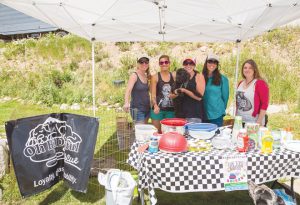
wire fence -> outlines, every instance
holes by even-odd
[[[122,111],[118,110],[114,110],[108,115],[103,115],[100,118],[100,135],[99,142],[97,142],[97,146],[100,146],[96,150],[94,162],[99,166],[96,170],[96,173],[100,171],[104,172],[112,168],[120,169],[124,170],[133,171],[133,168],[126,163],[130,149],[135,139],[134,126],[135,123],[132,119],[129,113]],[[94,175],[94,170],[92,170],[92,171]]]

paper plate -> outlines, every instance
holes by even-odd
[[[212,144],[214,148],[219,149],[227,149],[231,147],[231,143],[230,139],[220,137],[216,137],[212,139]]]
[[[300,140],[293,140],[286,142],[284,146],[285,148],[291,151],[298,152],[300,153]]]
[[[168,151],[162,149],[158,150],[165,153],[175,154],[187,152],[187,151],[178,152]]]

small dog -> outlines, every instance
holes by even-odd
[[[187,87],[190,77],[189,73],[183,68],[179,68],[176,72],[176,77],[174,85],[172,87],[172,93],[177,95],[177,97],[173,99],[173,101],[175,112],[175,116],[179,118],[185,118],[182,108],[184,93],[181,92],[180,88],[187,88]],[[192,91],[195,95],[199,96],[198,92],[195,90],[189,90]]]
[[[252,198],[255,205],[283,205],[285,204],[283,200],[274,193],[274,191],[265,185],[256,185],[254,182],[250,181],[248,182],[249,194],[251,198]]]

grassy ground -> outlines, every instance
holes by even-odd
[[[39,194],[25,199],[21,199],[13,170],[11,167],[11,172],[4,177],[0,182],[3,189],[3,198],[0,204],[55,204],[105,204],[105,190],[99,184],[95,177],[90,178],[88,185],[88,190],[86,194],[76,192],[71,190],[62,182],[55,185],[50,189]],[[191,205],[196,204],[218,205],[225,204],[231,205],[240,204],[250,204],[252,203],[247,191],[232,192],[228,193],[223,192],[197,193],[173,194],[158,190],[156,192],[159,204],[168,205],[182,205],[187,204]],[[118,149],[114,133],[115,127],[115,121],[116,114],[113,110],[99,109],[96,115],[100,117],[100,130],[96,146],[95,154],[95,158],[100,158],[102,154],[114,156],[118,163],[126,158],[125,152],[114,152],[112,151]],[[50,108],[48,107],[29,104],[21,104],[15,101],[5,102],[0,104],[0,125],[3,125],[5,121],[12,119],[29,116],[49,113],[54,112],[60,112],[57,107]],[[291,113],[278,113],[270,116],[269,124],[272,128],[293,127],[295,138],[300,139],[300,133],[298,128],[300,127],[300,115]],[[92,111],[81,111],[69,111],[73,113],[88,115],[92,115]],[[136,197],[133,204],[139,204]],[[4,132],[3,127],[0,127],[0,133]],[[146,201],[148,205],[149,203],[148,199],[146,195]],[[118,164],[118,166],[125,166],[122,164]]]

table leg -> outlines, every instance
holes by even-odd
[[[297,201],[295,192],[294,191],[294,182],[295,178],[293,177],[291,177],[291,188],[292,196],[294,200],[296,205],[297,205]]]
[[[278,183],[276,179],[272,184],[271,187],[272,190],[274,188],[276,183]]]
[[[137,200],[139,204],[144,205],[145,204],[144,199],[144,190],[141,188],[139,192],[138,190],[138,199]],[[139,188],[137,189],[139,190]]]
[[[141,202],[141,205],[144,205],[145,204],[144,199],[144,191],[142,188],[141,191],[139,193],[139,198]]]

